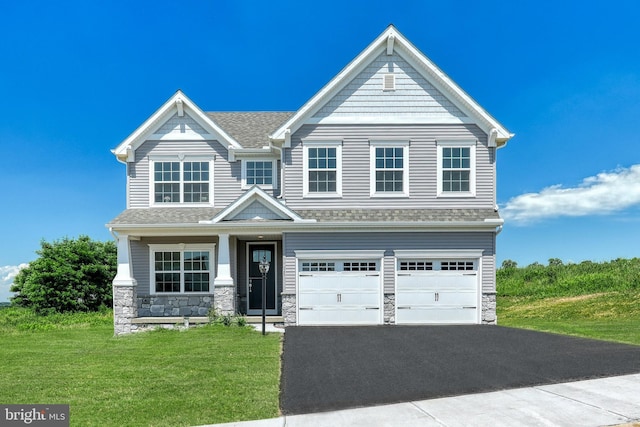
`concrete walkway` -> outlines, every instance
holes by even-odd
[[[536,426],[589,427],[619,425],[623,424],[640,426],[640,374],[630,375],[508,390],[418,401],[405,403],[309,414],[284,416],[272,419],[222,424],[216,426],[259,427],[334,426],[360,426],[367,427],[390,426],[472,426],[476,427],[523,426]]]

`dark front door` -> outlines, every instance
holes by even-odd
[[[252,315],[257,315],[262,313],[262,276],[259,269],[260,260],[266,259],[269,263],[270,267],[265,279],[266,287],[266,314],[273,315],[277,314],[276,276],[278,269],[275,251],[275,244],[270,243],[248,244],[248,304],[247,314]]]

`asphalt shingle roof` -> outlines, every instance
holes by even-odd
[[[261,148],[269,144],[268,135],[275,131],[278,127],[292,116],[295,112],[207,112],[206,114],[227,133],[245,148]]]
[[[296,211],[303,219],[314,219],[318,222],[340,222],[344,223],[353,222],[455,222],[481,222],[487,219],[500,219],[499,214],[492,209],[365,209],[317,210],[300,210]],[[171,208],[130,209],[124,211],[110,222],[111,225],[149,225],[196,224],[202,220],[210,220],[222,209],[203,207],[173,207]]]

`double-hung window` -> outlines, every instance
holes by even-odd
[[[371,196],[388,196],[393,197],[409,195],[409,141],[370,141],[371,175],[370,174],[371,190]]]
[[[212,174],[212,161],[208,159],[187,159],[183,160],[163,159],[151,159],[151,196],[154,205],[175,204],[211,204]]]
[[[211,293],[213,276],[212,265],[213,247],[209,245],[150,245],[150,251],[151,257],[150,261],[151,293]]]
[[[438,195],[443,197],[452,196],[475,196],[475,165],[476,141],[456,140],[438,140]]]
[[[276,182],[275,171],[276,173],[275,161],[270,159],[257,159],[255,160],[242,160],[242,178],[243,188],[248,188],[254,185],[257,185],[263,188],[271,189],[276,187]]]
[[[330,197],[341,196],[342,192],[342,143],[338,141],[305,141],[303,144],[304,179],[303,177],[304,193],[304,197]]]

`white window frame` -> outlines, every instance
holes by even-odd
[[[303,140],[303,197],[308,198],[329,198],[342,197],[342,141],[334,140]],[[336,148],[336,192],[309,192],[309,148]]]
[[[409,151],[410,142],[408,141],[388,140],[370,140],[370,197],[409,197]],[[402,148],[403,152],[403,166],[402,170],[403,174],[403,190],[390,192],[382,191],[376,191],[376,148]]]
[[[213,294],[214,282],[216,275],[216,271],[215,244],[149,244],[149,273],[150,295],[208,295]],[[190,252],[193,251],[207,251],[210,255],[209,260],[210,264],[209,269],[209,292],[185,292],[185,282],[184,278],[185,274],[184,265],[184,252]],[[180,292],[156,292],[155,269],[155,252],[180,252]]]
[[[214,158],[209,155],[180,155],[176,156],[149,156],[149,206],[155,207],[198,206],[214,206]],[[205,162],[209,163],[209,178],[208,182],[209,188],[209,201],[205,202],[184,202],[184,185],[186,181],[184,179],[184,163],[189,163],[191,162]],[[155,202],[155,163],[176,162],[180,164],[180,178],[179,182],[180,194],[180,202]]]
[[[241,158],[241,171],[242,189],[246,189],[250,188],[255,185],[257,185],[263,189],[277,189],[277,160],[273,159],[265,158]],[[272,184],[247,184],[247,169],[248,167],[247,162],[257,162],[272,163]]]
[[[437,197],[447,198],[466,197],[476,197],[476,152],[477,140],[473,139],[440,139],[436,141],[437,145]],[[469,191],[462,191],[458,192],[454,191],[443,191],[443,154],[444,148],[470,148],[469,188]]]

